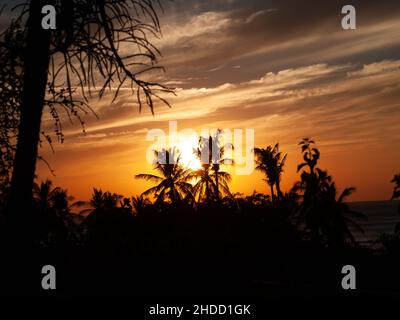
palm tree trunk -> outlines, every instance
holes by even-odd
[[[33,221],[32,212],[32,193],[40,133],[41,120],[46,89],[50,54],[50,31],[42,28],[41,23],[43,15],[41,14],[42,7],[53,2],[48,0],[31,0],[27,25],[27,44],[24,55],[24,70],[23,85],[21,101],[21,114],[16,152],[15,156],[11,187],[11,195],[9,201],[8,213],[12,222],[17,223],[19,229],[25,225],[29,230],[30,221]]]
[[[220,199],[219,194],[220,196],[219,191],[219,177],[218,170],[215,171],[216,179],[216,195],[218,203]]]
[[[208,202],[209,198],[209,192],[208,189],[209,191],[208,185],[208,181],[206,181],[205,188],[205,198]]]
[[[282,200],[282,193],[280,187],[280,181],[278,181],[280,180],[276,181],[276,183],[277,197],[278,201]]]
[[[272,204],[274,207],[275,203],[275,197],[273,185],[271,183],[270,187],[271,193]]]

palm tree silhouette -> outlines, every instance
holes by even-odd
[[[75,199],[71,196],[68,196],[68,191],[58,187],[53,187],[52,181],[47,179],[39,184],[35,182],[33,190],[34,203],[39,214],[37,223],[38,221],[41,225],[37,228],[43,232],[42,236],[55,236],[59,240],[68,238],[77,242],[80,238],[80,233],[78,225],[74,222],[74,215],[70,213],[74,207],[81,207],[87,203],[83,201],[70,202]]]
[[[106,192],[104,192],[100,189],[93,188],[93,192],[92,197],[90,201],[90,205],[92,208],[91,212],[98,212],[112,210],[117,208],[118,206],[119,200],[123,197],[114,193]]]
[[[87,203],[83,201],[76,201],[71,203],[74,199],[74,197],[68,195],[68,191],[58,187],[53,188],[53,184],[51,180],[47,179],[39,184],[35,183],[34,185],[33,194],[35,203],[39,205],[40,208],[44,210],[49,209],[54,209],[57,213],[59,215],[65,216],[71,212],[74,207],[81,207]]]
[[[353,230],[360,233],[364,233],[364,231],[357,221],[365,221],[368,219],[364,214],[351,210],[350,206],[345,201],[356,189],[352,187],[344,189],[342,193],[337,198],[337,191],[334,181],[328,188],[325,194],[326,195],[324,202],[326,207],[324,211],[329,220],[327,222],[325,226],[328,230],[322,232],[325,232],[327,236],[327,242],[328,246],[342,246],[347,243],[355,244],[356,241],[352,233]]]
[[[176,149],[174,148],[168,150],[164,149],[160,151],[154,151],[157,160],[153,168],[161,175],[145,174],[139,174],[134,177],[137,179],[143,179],[158,184],[155,186],[150,188],[142,193],[143,196],[154,195],[156,199],[156,203],[164,203],[167,197],[172,204],[177,204],[181,202],[185,196],[191,195],[192,190],[192,186],[189,182],[192,178],[190,174],[190,170],[184,168],[180,163],[180,156],[176,154]]]
[[[231,180],[231,175],[227,172],[218,170],[218,172],[214,171],[212,165],[202,164],[202,168],[197,170],[193,172],[191,176],[198,180],[193,187],[193,193],[199,203],[204,202],[204,203],[219,202],[221,199],[220,195],[222,193],[230,195],[229,183]],[[217,178],[218,182],[219,187],[217,187]]]
[[[54,198],[61,189],[59,187],[53,188],[52,181],[47,179],[39,184],[35,183],[34,182],[33,195],[34,200],[38,205],[41,210],[45,210],[51,207],[52,207],[52,202]]]
[[[231,175],[227,172],[221,170],[221,164],[233,164],[233,160],[225,157],[226,148],[232,149],[233,145],[229,144],[221,145],[220,138],[222,131],[218,129],[213,136],[199,138],[199,145],[194,151],[195,154],[201,162],[201,169],[194,171],[192,175],[197,181],[193,188],[193,192],[197,199],[198,202],[220,202],[221,198],[221,194],[230,195],[229,183],[231,180]]]
[[[282,194],[280,186],[281,175],[287,158],[287,154],[283,155],[279,150],[279,144],[277,143],[274,147],[270,146],[266,148],[255,148],[254,151],[256,158],[256,169],[264,174],[266,178],[265,180],[270,187],[271,193],[271,197],[273,205],[276,203],[276,199],[274,191],[274,186],[276,189],[278,200],[282,200]]]
[[[356,243],[351,231],[356,231],[363,232],[362,228],[357,224],[355,220],[366,220],[363,214],[352,211],[348,205],[343,201],[355,191],[355,188],[346,188],[337,198],[337,190],[332,178],[327,172],[317,167],[318,161],[320,157],[320,151],[314,146],[315,142],[308,138],[304,138],[300,143],[304,161],[298,167],[298,171],[305,167],[309,167],[309,171],[304,170],[301,174],[301,181],[294,185],[292,192],[296,193],[300,193],[302,200],[300,207],[295,214],[299,224],[304,224],[305,228],[310,231],[311,240],[316,244],[320,245],[337,246],[342,246],[347,243]]]
[[[337,188],[331,177],[326,174],[328,173],[317,168],[314,176],[317,181],[311,188],[309,184],[304,185],[310,189],[305,191],[303,197],[303,202],[298,213],[298,221],[305,224],[306,228],[310,231],[311,238],[314,243],[327,245],[331,247],[338,247],[348,243],[354,244],[355,240],[352,234],[352,231],[363,233],[363,229],[357,224],[356,220],[365,221],[366,219],[365,215],[351,210],[348,204],[343,201],[357,189],[353,188],[347,188],[338,196]],[[310,196],[311,192],[314,195]]]
[[[147,198],[142,194],[142,195],[132,197],[132,205],[134,212],[138,215],[140,215],[144,210],[147,206],[151,204],[150,200]]]

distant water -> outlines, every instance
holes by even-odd
[[[395,226],[400,220],[400,215],[397,210],[398,205],[398,201],[368,201],[366,202],[355,202],[349,203],[352,210],[365,214],[369,220],[365,222],[363,221],[357,223],[364,229],[365,234],[353,233],[357,241],[372,245],[374,241],[376,241],[382,233],[393,234]]]

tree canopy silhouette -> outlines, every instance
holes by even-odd
[[[197,198],[197,202],[215,202],[219,203],[221,199],[221,195],[230,195],[229,183],[231,180],[231,175],[227,172],[221,170],[221,164],[233,164],[233,159],[227,158],[225,156],[227,149],[233,149],[233,144],[228,144],[222,145],[221,138],[222,130],[217,130],[214,135],[210,135],[209,137],[199,137],[198,147],[194,151],[195,154],[201,162],[201,168],[193,172],[192,175],[197,181],[193,187],[193,193]]]
[[[392,199],[395,199],[400,198],[400,173],[398,174],[396,174],[391,181],[394,185],[393,196],[392,194]]]
[[[310,237],[314,244],[321,245],[326,245],[332,247],[341,247],[348,243],[354,244],[355,240],[351,231],[355,230],[363,233],[363,229],[355,222],[366,219],[364,215],[350,209],[349,205],[343,201],[354,192],[355,188],[347,188],[338,196],[337,188],[331,176],[325,171],[317,167],[320,156],[320,151],[315,146],[315,142],[309,138],[305,138],[299,143],[303,156],[304,162],[298,165],[298,171],[304,170],[301,173],[301,181],[295,184],[293,190],[301,195],[302,201],[300,206],[295,214],[299,224],[304,224],[305,229],[310,233]]]
[[[7,101],[7,105],[2,107],[18,124],[12,123],[9,132],[18,134],[13,161],[13,169],[9,212],[29,211],[32,200],[32,188],[40,138],[42,133],[50,143],[52,138],[41,131],[41,119],[44,106],[48,106],[55,121],[55,134],[62,141],[62,124],[60,112],[64,110],[71,121],[75,117],[84,128],[83,114],[89,112],[88,98],[95,93],[102,98],[107,89],[114,92],[114,101],[122,88],[129,88],[139,104],[139,111],[146,104],[154,112],[154,100],[157,99],[168,105],[167,101],[159,94],[173,91],[160,83],[149,81],[148,75],[152,70],[163,69],[158,64],[159,50],[150,42],[150,37],[158,37],[161,33],[157,10],[161,5],[159,1],[145,0],[59,0],[30,0],[15,8],[21,12],[1,37],[0,52],[5,52],[0,61],[2,68],[11,72],[3,72],[0,81],[0,86],[6,86],[7,90],[0,94],[0,102]],[[59,16],[57,30],[44,30],[41,25],[42,15],[41,10],[44,5],[54,5]],[[2,148],[2,161],[6,163],[10,156],[4,153]],[[11,140],[2,134],[6,146]]]
[[[396,174],[391,181],[394,185],[393,193],[392,196],[392,200],[396,199],[400,199],[400,173],[398,174]],[[400,204],[399,202],[398,209],[399,214],[400,212]],[[399,225],[399,231],[400,229],[400,223]]]
[[[142,179],[156,183],[157,185],[143,192],[143,196],[153,195],[156,199],[156,202],[160,204],[167,200],[169,200],[173,205],[181,202],[185,196],[190,196],[192,192],[192,186],[189,182],[191,179],[190,170],[184,168],[181,164],[179,154],[178,156],[175,148],[167,150],[155,151],[154,152],[156,158],[154,168],[161,176],[150,174],[139,174],[134,177],[137,179]]]
[[[284,167],[287,156],[287,154],[283,155],[279,150],[279,145],[278,143],[274,146],[269,146],[266,148],[255,148],[254,151],[256,158],[256,169],[264,174],[266,178],[265,182],[266,181],[270,187],[271,191],[271,196],[273,204],[275,204],[276,198],[275,199],[274,186],[276,190],[279,201],[282,197],[282,194],[280,186],[281,175]]]

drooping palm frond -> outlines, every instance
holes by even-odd
[[[149,174],[137,174],[139,175],[135,175],[136,180],[137,179],[141,179],[152,182],[159,182],[163,180],[163,178],[155,175]]]

